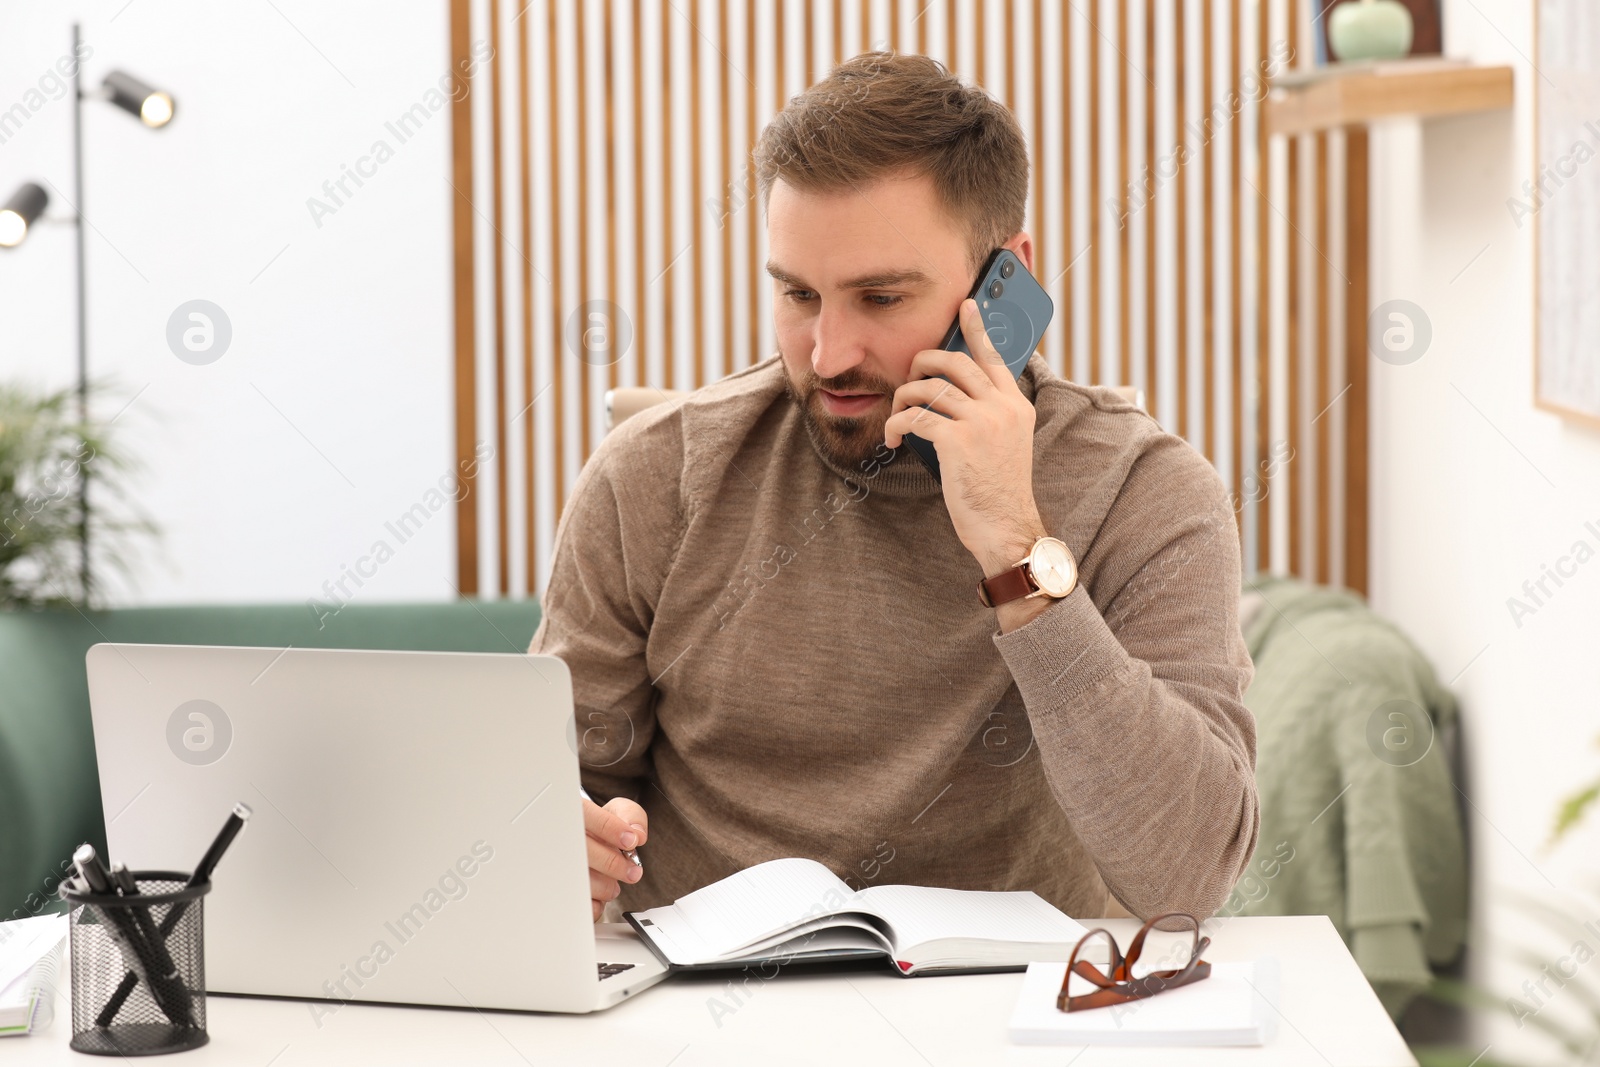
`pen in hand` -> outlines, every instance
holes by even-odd
[[[636,867],[642,867],[642,863],[636,853],[636,850],[631,849],[623,850],[623,855],[627,857]],[[593,798],[580,785],[580,793],[583,798],[593,803]]]

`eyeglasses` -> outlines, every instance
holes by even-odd
[[[1104,928],[1091,929],[1081,938],[1071,954],[1056,1003],[1059,1011],[1072,1011],[1111,1006],[1153,996],[1165,990],[1205,979],[1211,975],[1211,964],[1199,958],[1210,943],[1210,938],[1200,936],[1198,920],[1191,914],[1173,912],[1156,916],[1144,924],[1133,939],[1126,957],[1122,955],[1114,937]],[[1142,953],[1147,936],[1158,923],[1171,919],[1181,920],[1193,932],[1189,960],[1182,968],[1154,971],[1137,978],[1133,977],[1133,968]],[[1110,964],[1109,973],[1077,957],[1098,934],[1110,945]],[[1097,987],[1093,992],[1069,997],[1068,986],[1074,974]]]

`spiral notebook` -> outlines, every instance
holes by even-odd
[[[62,964],[63,946],[68,928],[66,915],[47,915],[0,923],[0,1036],[22,1036],[47,1026],[53,1017],[55,989]]]

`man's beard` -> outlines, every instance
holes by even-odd
[[[881,460],[889,453],[883,441],[888,407],[883,401],[894,394],[888,383],[854,372],[825,382],[808,368],[798,390],[785,365],[784,382],[788,395],[800,410],[801,416],[812,429],[814,439],[827,458],[837,467],[850,470],[862,470],[865,463],[874,458]],[[836,417],[826,411],[821,393],[824,388],[838,392],[874,391],[880,394],[877,405],[863,417]]]

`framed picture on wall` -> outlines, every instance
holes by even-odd
[[[1533,172],[1507,205],[1518,228],[1534,227],[1534,398],[1535,406],[1600,429],[1600,255],[1593,236],[1600,231],[1600,115],[1593,103],[1600,98],[1600,13],[1591,4],[1576,4],[1563,0],[1535,0],[1535,77]]]

